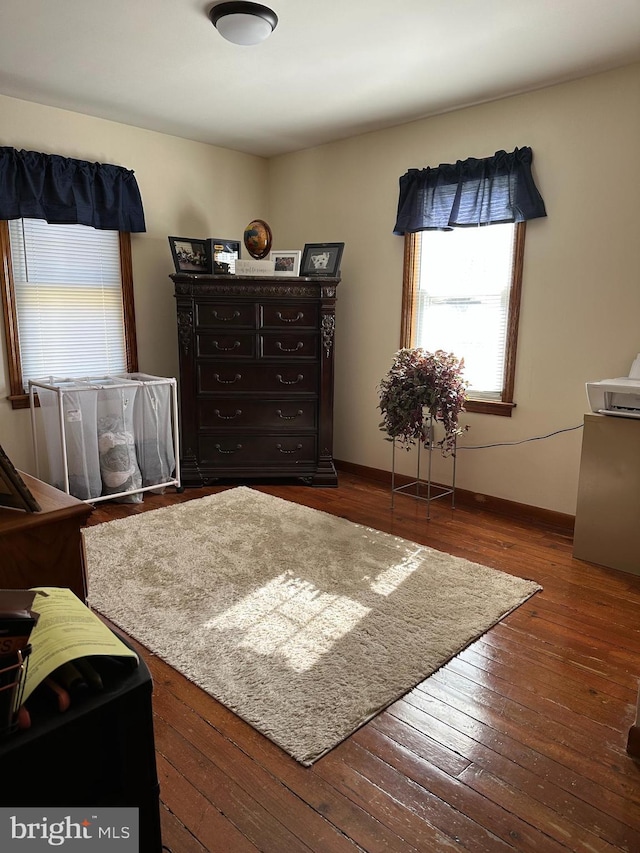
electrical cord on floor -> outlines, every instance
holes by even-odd
[[[562,433],[568,432],[583,428],[583,424],[579,424],[568,428],[563,428],[541,436],[536,436],[512,442],[504,442],[482,445],[458,445],[456,451],[462,450],[481,449],[508,446],[513,446],[529,442],[546,439]]]

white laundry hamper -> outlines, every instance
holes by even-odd
[[[168,486],[180,487],[176,380],[139,373],[125,373],[98,377],[64,378],[53,377],[29,382],[33,440],[38,478],[40,474],[36,393],[40,404],[41,424],[45,439],[50,484],[86,502],[114,499],[140,502],[145,491],[162,491]]]

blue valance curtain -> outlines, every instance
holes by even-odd
[[[426,230],[450,230],[454,227],[487,225],[494,223],[517,222],[546,216],[544,202],[535,184],[531,171],[533,155],[530,147],[523,147],[512,152],[498,151],[491,157],[481,159],[471,158],[451,164],[442,164],[435,168],[411,169],[400,178],[400,190],[397,217],[394,233],[399,235]]]
[[[134,172],[119,166],[91,162],[8,147],[0,147],[0,219],[14,219],[21,218],[42,219],[53,224],[82,224],[102,230],[112,230],[143,233],[146,229],[141,197]]]

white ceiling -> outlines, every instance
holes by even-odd
[[[242,47],[225,42],[206,17],[215,0],[21,0],[0,0],[0,93],[263,156],[271,156],[607,70],[640,59],[640,0],[335,0],[274,0],[270,4],[281,20],[273,35],[261,45]]]

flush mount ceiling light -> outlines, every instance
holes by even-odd
[[[263,5],[251,2],[223,2],[212,7],[209,12],[209,18],[220,34],[227,40],[235,44],[244,45],[253,45],[265,40],[274,30],[278,22],[278,17],[274,11]]]

